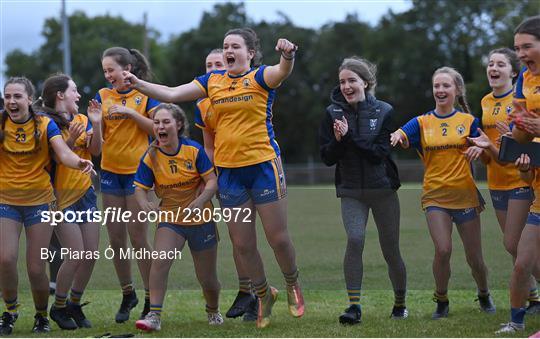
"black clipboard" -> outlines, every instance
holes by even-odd
[[[535,167],[540,167],[540,142],[530,142],[525,144],[521,144],[516,141],[512,138],[507,136],[502,136],[500,149],[499,152],[499,161],[504,162],[514,163],[521,154],[526,154],[530,157],[531,161],[531,165]]]

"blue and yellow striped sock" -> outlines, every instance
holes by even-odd
[[[286,283],[286,285],[290,287],[295,285],[296,284],[298,279],[299,273],[298,269],[295,269],[292,273],[288,274],[287,273],[283,273]]]
[[[7,311],[12,314],[17,314],[18,312],[18,308],[20,305],[18,302],[17,298],[13,299],[15,300],[9,301],[4,300],[6,307]]]
[[[150,301],[150,290],[146,288],[145,289],[145,303],[148,303],[149,305]]]
[[[254,284],[254,288],[257,295],[261,299],[265,297],[269,289],[269,286],[266,279],[264,280],[258,284]]]
[[[35,306],[36,314],[38,314],[45,318],[47,318],[48,315],[47,306],[46,304],[44,307],[41,307]]]
[[[207,304],[206,303],[205,309],[206,313],[217,313],[219,311],[219,307],[218,306],[214,307],[212,307]]]
[[[347,289],[347,292],[350,306],[351,305],[360,305],[361,289]]]
[[[245,293],[251,293],[251,282],[250,278],[243,277],[239,277],[239,291]]]
[[[82,298],[83,292],[80,292],[73,289],[71,289],[70,294],[70,303],[75,305],[79,305]]]
[[[516,324],[524,324],[524,318],[526,313],[526,309],[524,308],[511,308],[511,321]]]
[[[538,292],[538,288],[537,287],[533,287],[535,288],[530,289],[528,299],[529,302],[540,302],[540,297]]]
[[[437,302],[449,302],[447,291],[441,292],[435,291],[434,296],[434,297]]]
[[[66,306],[67,300],[67,296],[64,296],[57,294],[56,293],[55,298],[54,307],[57,308],[65,308]]]
[[[150,312],[157,313],[155,314],[161,315],[162,309],[162,304],[150,304]]]
[[[122,292],[123,295],[127,295],[131,294],[134,290],[133,283],[131,282],[121,286]]]
[[[406,297],[406,290],[395,290],[394,293],[394,298],[395,296],[394,302],[394,306],[397,307],[405,307],[406,305],[405,301]]]

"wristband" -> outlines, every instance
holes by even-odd
[[[520,172],[525,173],[530,171],[531,169],[530,165],[529,168],[526,170],[519,169]]]
[[[283,52],[281,52],[281,56],[286,60],[290,61],[295,59],[295,54],[294,52],[289,55],[288,55]]]

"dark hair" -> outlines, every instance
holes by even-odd
[[[105,50],[102,56],[102,60],[106,57],[112,57],[119,65],[123,67],[132,66],[131,71],[134,75],[143,80],[150,81],[152,76],[149,63],[145,56],[141,52],[136,49],[127,49],[123,47],[112,47]]]
[[[19,84],[23,85],[27,94],[30,99],[33,99],[35,92],[35,88],[29,79],[25,77],[10,77],[4,85],[4,93],[8,85],[13,84]],[[34,151],[39,145],[39,128],[38,130],[39,122],[37,117],[32,108],[32,105],[29,105],[28,109],[31,117],[34,123]],[[0,121],[0,143],[4,142],[5,134],[5,125],[8,115],[7,111],[5,111],[1,114]]]
[[[464,81],[462,75],[455,69],[451,67],[445,67],[438,68],[434,73],[432,79],[439,74],[447,74],[451,76],[457,89],[457,99],[458,103],[463,111],[463,112],[467,113],[471,113],[470,107],[467,101],[466,94],[466,89]]]
[[[376,76],[377,69],[376,65],[365,59],[355,56],[350,56],[352,57],[345,58],[339,68],[338,72],[341,72],[343,70],[348,70],[355,73],[367,84],[366,91],[374,95],[377,83]]]
[[[516,34],[526,34],[533,35],[538,40],[540,40],[540,15],[530,17],[526,19],[517,26],[514,32],[514,36]]]
[[[516,52],[508,48],[504,47],[505,48],[498,48],[491,51],[488,55],[488,60],[494,54],[500,54],[504,55],[507,59],[509,64],[511,65],[512,71],[515,75],[512,78],[513,82],[516,80],[520,72],[520,62]]]
[[[257,67],[261,65],[262,59],[262,54],[259,40],[254,30],[248,27],[242,28],[235,28],[230,30],[226,32],[224,37],[231,35],[238,35],[242,37],[247,47],[248,51],[254,51],[254,56],[251,62],[250,66]]]
[[[64,93],[67,89],[72,78],[67,75],[59,73],[51,76],[46,79],[43,85],[42,94],[34,104],[34,108],[37,112],[41,111],[45,113],[57,124],[60,129],[64,130],[69,128],[70,122],[59,112],[55,109],[56,103],[57,93],[60,92]]]
[[[154,118],[158,111],[162,110],[166,110],[170,112],[173,118],[177,122],[181,122],[182,126],[178,132],[178,138],[185,137],[189,137],[189,122],[185,113],[178,105],[170,103],[161,103],[155,108],[154,113]],[[159,145],[156,138],[150,145],[148,151],[148,152],[152,158],[155,154],[155,150]]]

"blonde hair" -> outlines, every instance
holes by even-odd
[[[466,89],[463,77],[457,70],[451,67],[446,66],[437,69],[433,74],[432,81],[436,75],[441,74],[446,74],[450,75],[453,80],[457,90],[457,96],[456,94],[457,101],[461,108],[463,112],[467,113],[471,113],[470,107],[467,101],[466,96]]]

